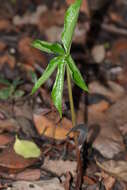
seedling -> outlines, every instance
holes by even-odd
[[[64,26],[63,33],[62,31],[61,39],[62,45],[59,43],[51,43],[44,41],[39,40],[35,40],[32,44],[32,46],[44,52],[54,54],[55,56],[49,63],[46,69],[42,75],[39,79],[35,84],[32,90],[32,94],[36,92],[40,87],[40,86],[44,84],[54,71],[57,67],[57,71],[55,83],[54,83],[51,95],[52,96],[52,100],[60,115],[61,118],[62,116],[62,100],[63,92],[64,80],[65,70],[67,73],[67,78],[68,86],[69,98],[71,110],[72,117],[72,121],[73,127],[76,123],[75,122],[75,115],[73,102],[72,93],[71,83],[71,79],[73,80],[75,84],[88,93],[88,89],[86,84],[80,72],[71,56],[70,52],[72,41],[73,36],[77,22],[82,1],[83,0],[76,0],[68,9],[65,15]]]
[[[24,95],[24,91],[20,90],[17,89],[18,86],[23,83],[22,79],[21,81],[20,78],[17,78],[11,83],[7,80],[0,76],[0,84],[6,85],[5,86],[5,87],[1,89],[0,90],[0,100],[15,99],[22,97]]]
[[[61,118],[62,116],[62,100],[63,92],[64,80],[65,70],[67,74],[67,79],[69,98],[71,110],[72,122],[73,128],[76,124],[76,123],[74,107],[72,94],[71,79],[73,80],[75,84],[88,93],[88,89],[80,72],[71,56],[70,52],[72,41],[73,36],[77,22],[81,4],[83,0],[76,0],[68,9],[65,15],[64,25],[64,29],[61,36],[61,44],[59,43],[51,43],[44,41],[39,40],[35,40],[32,44],[32,46],[44,52],[54,54],[55,56],[49,63],[47,67],[40,78],[37,81],[34,86],[32,90],[31,94],[34,94],[40,87],[40,86],[44,84],[55,70],[57,68],[56,80],[53,86],[52,92],[51,94],[53,102],[60,115]],[[16,136],[16,141],[14,145],[14,149],[16,153],[26,158],[33,157],[39,157],[40,155],[40,151],[33,142],[19,140]],[[79,160],[80,153],[77,145],[78,145],[77,135],[75,132],[75,139],[77,154],[77,160]],[[30,149],[29,153],[27,150]],[[36,78],[34,76],[35,80],[36,82]],[[33,151],[33,153],[30,152]]]

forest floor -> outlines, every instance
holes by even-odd
[[[55,73],[34,95],[30,95],[33,86],[35,82],[41,75],[52,57],[35,49],[31,45],[32,41],[36,39],[45,40],[51,42],[59,42],[63,27],[65,10],[72,1],[28,0],[8,0],[4,1],[0,0],[0,189],[17,190],[27,190],[31,189],[38,190],[76,190],[80,189],[85,190],[127,190],[127,21],[127,4],[125,0],[118,0],[104,5],[104,8],[98,4],[88,4],[84,0],[76,29],[71,50],[72,56],[76,62],[89,88],[89,94],[83,92],[72,83],[77,122],[75,129],[78,133],[79,141],[79,155],[77,155],[73,132],[68,137],[67,135],[72,128],[70,108],[68,97],[66,77],[65,81],[63,101],[63,117],[61,120],[58,113],[54,107],[50,95],[55,77]],[[41,156],[38,158],[32,158],[26,159],[18,155],[13,149],[16,135],[21,139],[34,141],[41,150]],[[83,136],[87,138],[80,138]]]

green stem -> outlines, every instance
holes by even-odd
[[[74,105],[72,93],[71,79],[70,76],[68,65],[66,66],[67,78],[68,89],[69,99],[71,111],[72,122],[73,128],[76,124],[76,119]]]
[[[72,126],[75,127],[76,125],[76,118],[75,114],[74,105],[72,93],[72,89],[70,75],[68,65],[66,67],[67,77],[68,91],[69,95],[69,99],[71,111],[72,122]],[[80,169],[81,158],[80,155],[80,151],[78,147],[78,136],[77,132],[74,132],[74,138],[76,149],[77,163],[77,173],[78,173],[81,172]],[[77,181],[76,179],[76,187],[78,183],[78,180]],[[79,190],[79,188],[75,188],[78,190]],[[77,174],[77,178],[78,179],[78,174]]]

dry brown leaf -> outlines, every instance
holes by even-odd
[[[113,187],[115,182],[116,181],[114,177],[110,176],[109,176],[103,180],[103,182],[105,186],[106,190],[112,190]]]
[[[63,174],[64,173],[69,172],[67,171],[71,172],[72,175],[75,175],[76,169],[76,163],[75,161],[71,161],[67,160],[66,161],[60,160],[53,160],[45,159],[44,164],[43,166],[42,164],[42,169],[43,167],[46,168],[48,170],[49,170],[58,174],[59,176]]]
[[[125,144],[123,143],[123,139],[119,131],[116,126],[116,125],[112,120],[112,122],[105,119],[104,121],[99,124],[100,126],[100,131],[98,133],[96,138],[93,143],[93,147],[96,149],[106,158],[112,159],[114,156],[121,152],[125,151]],[[93,126],[93,130],[94,132],[94,128]]]
[[[91,112],[105,112],[109,107],[109,103],[107,101],[103,100],[102,101],[96,104],[93,104],[88,107],[90,113]]]
[[[40,51],[36,49],[31,46],[33,39],[29,37],[25,37],[21,38],[18,45],[18,49],[20,53],[22,56],[22,60],[26,63],[32,65],[34,65],[36,62],[43,63],[43,65],[46,65],[46,59],[45,55],[40,52]]]
[[[0,50],[1,52],[5,50],[6,46],[6,44],[5,43],[1,41],[0,44]]]
[[[39,169],[28,169],[24,171],[19,173],[15,176],[16,180],[20,180],[31,181],[39,180],[41,175],[41,173]]]
[[[0,120],[0,132],[7,131],[12,132],[16,132],[20,129],[19,128],[18,124],[15,119],[11,118],[10,119],[2,120]]]
[[[120,39],[114,42],[112,49],[112,57],[111,55],[112,63],[114,63],[115,65],[118,64],[124,65],[123,64],[123,63],[126,64],[127,52],[127,39],[125,38],[121,39]]]
[[[12,27],[10,22],[9,21],[9,20],[4,19],[0,19],[0,31],[9,31]]]
[[[7,53],[1,56],[0,57],[0,67],[1,69],[3,65],[7,63],[10,67],[11,68],[13,69],[15,65],[16,61],[15,58]]]
[[[20,171],[27,167],[31,166],[32,165],[37,161],[39,160],[37,159],[25,159],[22,157],[16,154],[13,148],[13,146],[9,147],[3,150],[3,151],[0,155],[0,164],[1,172],[4,171],[11,173],[19,172]]]
[[[51,11],[51,9],[49,13],[49,11],[46,11],[40,16],[38,24],[39,30],[42,31],[45,29],[49,28],[53,26],[62,26],[64,21],[64,9],[62,9],[55,11],[56,10]]]
[[[14,139],[12,136],[5,134],[0,134],[0,147],[4,146],[12,142]]]
[[[54,178],[50,180],[42,180],[37,182],[31,183],[33,182],[29,182],[21,181],[13,183],[12,188],[9,189],[12,190],[31,190],[32,188],[30,187],[34,187],[33,188],[34,189],[39,190],[64,190],[64,188],[62,184],[60,183],[58,179]]]
[[[97,161],[96,162],[99,167],[112,176],[116,178],[124,181],[127,182],[127,161],[123,161],[121,160],[117,161],[113,160],[108,160],[110,161],[105,161],[102,163],[101,163]]]
[[[125,89],[124,91],[123,87],[116,83],[112,81],[108,81],[109,88],[107,88],[95,81],[95,82],[90,83],[89,88],[89,92],[92,93],[97,93],[103,95],[108,98],[113,102],[117,101],[119,99],[125,94]]]
[[[33,117],[33,121],[34,119],[35,126],[37,130],[40,135],[44,135],[50,138],[53,138],[59,140],[65,140],[66,138],[67,133],[69,132],[72,127],[72,125],[71,121],[64,117],[63,118],[57,125],[55,121],[53,121],[53,117],[51,120],[51,117],[49,118],[46,116],[34,114]],[[70,134],[71,137],[74,135]]]

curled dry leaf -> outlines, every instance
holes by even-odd
[[[102,163],[101,163],[97,161],[96,162],[99,167],[112,176],[113,176],[118,179],[127,182],[127,161],[123,161],[121,160],[117,161],[113,160],[108,160],[110,161],[105,161]]]
[[[68,132],[69,132],[72,127],[72,125],[71,121],[64,117],[62,119],[56,126],[56,123],[52,120],[50,119],[46,116],[34,114],[33,117],[33,118],[37,131],[40,135],[44,135],[50,138],[53,138],[57,140],[65,140],[67,136],[66,136]],[[71,137],[73,137],[73,134],[70,134]]]

